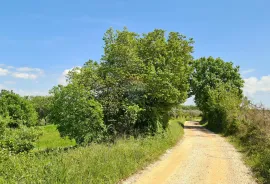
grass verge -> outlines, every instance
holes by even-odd
[[[183,134],[183,119],[182,121],[178,119],[170,121],[168,130],[164,133],[149,137],[136,139],[124,139],[118,140],[116,144],[112,145],[98,144],[87,147],[82,147],[64,152],[65,151],[56,151],[47,153],[43,152],[39,153],[26,153],[13,156],[5,155],[0,153],[0,183],[67,183],[98,183],[116,183],[141,169],[158,158],[169,148],[175,145],[182,136]]]

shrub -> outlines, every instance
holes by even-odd
[[[32,127],[26,127],[25,126],[18,128],[14,129],[10,128],[7,128],[4,133],[1,137],[0,142],[0,147],[14,153],[27,152],[33,149],[34,147],[34,143],[38,138],[40,135],[40,133],[36,128]]]
[[[7,125],[10,121],[10,119],[1,117],[0,115],[0,148],[9,152],[16,153],[23,152],[27,152],[33,149],[34,147],[34,143],[38,138],[40,135],[38,128],[32,127],[28,127],[21,125],[19,127],[15,128],[11,128],[7,127]]]
[[[269,183],[270,181],[270,149],[267,149],[263,151],[259,154],[259,159],[254,168],[255,168],[255,169],[259,174],[260,172],[261,178],[261,180],[266,183]]]
[[[11,91],[3,90],[2,90],[0,94],[0,115],[4,117],[4,118],[8,118],[11,120],[8,122],[8,126],[13,127],[17,127],[21,125],[31,126],[36,125],[37,121],[37,114],[35,110],[30,102],[24,98],[23,98]]]
[[[2,90],[0,94],[0,148],[9,152],[16,153],[23,152],[27,152],[34,148],[34,143],[38,138],[40,134],[36,128],[30,127],[36,125],[37,121],[37,114],[34,109],[32,105],[29,101],[22,97],[17,94],[13,93],[12,91]]]
[[[64,87],[63,86],[55,87],[52,91],[54,97],[49,118],[52,123],[56,124],[61,136],[65,137],[67,136],[72,139],[74,138],[78,144],[89,143],[95,141],[101,141],[103,137],[105,129],[103,122],[103,114],[101,105],[94,99],[92,93],[81,87],[81,86],[69,84],[68,86]]]
[[[204,112],[208,121],[208,126],[216,131],[223,132],[228,135],[231,134],[236,133],[238,130],[238,125],[239,121],[237,120],[239,113],[241,101],[241,99],[235,91],[238,91],[231,89],[229,92],[226,88],[226,84],[215,89],[209,91],[209,96],[207,101],[206,102],[208,105],[208,110]]]

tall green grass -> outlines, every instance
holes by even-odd
[[[136,172],[155,160],[169,148],[176,144],[183,134],[183,120],[174,120],[169,122],[169,127],[166,132],[149,137],[136,139],[132,138],[128,139],[120,139],[114,145],[99,144],[95,144],[88,147],[81,147],[67,151],[61,151],[22,154],[13,156],[4,155],[0,156],[1,161],[0,166],[0,183],[73,183],[93,183],[99,184],[104,183],[108,184],[112,183],[116,183]]]

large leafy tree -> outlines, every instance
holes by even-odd
[[[234,67],[232,62],[226,62],[219,58],[208,57],[208,58],[203,57],[197,60],[193,63],[194,68],[194,72],[192,73],[191,82],[191,95],[195,95],[195,102],[200,109],[200,110],[205,111],[209,110],[209,106],[207,103],[210,95],[209,94],[210,91],[219,87],[225,85],[227,91],[236,91],[237,94],[241,99],[243,91],[242,90],[244,82],[241,77],[239,70],[239,66]]]
[[[182,103],[186,100],[189,87],[189,79],[191,70],[190,66],[193,60],[191,54],[193,50],[192,44],[194,40],[190,39],[186,39],[186,37],[176,32],[170,32],[168,38],[166,39],[164,30],[157,30],[144,35],[140,40],[139,49],[139,56],[142,60],[146,69],[146,74],[144,77],[144,82],[146,85],[145,95],[146,95],[144,107],[145,108],[144,115],[142,119],[143,123],[149,122],[153,123],[150,126],[156,130],[160,127],[167,127],[168,119],[168,113],[171,108],[176,105]]]
[[[104,120],[107,125],[114,128],[118,133],[131,133],[136,129],[142,129],[149,131],[155,132],[167,127],[168,119],[168,111],[174,106],[185,101],[189,87],[189,79],[192,68],[191,66],[192,58],[191,54],[193,49],[192,45],[193,41],[176,32],[171,32],[167,38],[165,35],[165,31],[157,29],[141,36],[133,32],[128,31],[126,28],[122,31],[116,31],[109,29],[105,34],[103,39],[105,43],[104,50],[104,54],[101,59],[101,63],[98,64],[92,61],[87,62],[81,69],[75,69],[69,75],[69,82],[82,85],[89,90],[93,92],[96,99],[102,104],[104,111]]]
[[[228,115],[235,114],[240,105],[243,94],[242,90],[244,82],[241,77],[238,66],[234,67],[232,62],[226,62],[219,58],[214,59],[213,57],[206,58],[204,57],[197,60],[193,63],[194,69],[191,79],[191,92],[190,94],[195,96],[195,102],[200,109],[204,113],[204,117],[208,119],[210,124],[218,125],[219,129],[225,128],[228,119]]]

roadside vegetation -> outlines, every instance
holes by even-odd
[[[230,141],[236,145],[239,150],[245,153],[245,160],[248,165],[252,168],[260,182],[265,183],[270,183],[270,111],[261,105],[254,105],[247,100],[245,105],[244,103],[241,108],[238,121],[239,121],[239,126],[238,131],[234,134],[230,136]]]
[[[48,152],[32,153],[24,153],[9,156],[5,155],[1,155],[0,174],[0,183],[31,183],[35,180],[35,183],[94,183],[98,184],[103,183],[116,183],[134,173],[148,164],[154,161],[169,148],[176,144],[183,134],[183,120],[174,120],[169,123],[167,131],[150,137],[140,137],[136,138],[133,137],[117,139],[113,145],[104,143],[100,144],[93,144],[87,147],[79,147],[75,149],[70,149],[66,151],[62,150],[57,150]]]

